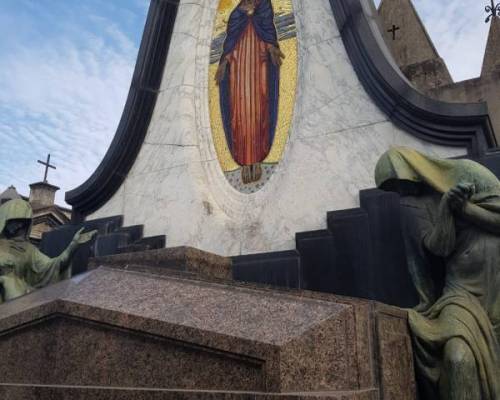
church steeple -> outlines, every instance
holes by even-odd
[[[488,40],[484,57],[482,69],[481,76],[485,76],[490,74],[496,71],[500,71],[500,15],[494,14],[491,18],[491,22]]]
[[[379,7],[379,14],[381,18],[386,39],[390,46],[399,64],[403,66],[414,64],[439,57],[437,52],[425,28],[412,3],[411,0],[382,0]],[[397,30],[393,36],[393,25]]]
[[[382,29],[386,42],[403,73],[420,88],[429,89],[453,83],[451,76],[444,62],[438,53],[411,0],[382,0],[378,10]]]

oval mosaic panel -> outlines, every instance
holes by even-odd
[[[252,193],[263,187],[282,158],[289,134],[293,113],[297,81],[297,40],[295,18],[291,0],[220,0],[217,12],[211,48],[209,78],[209,98],[213,139],[221,167],[232,186],[244,193]]]

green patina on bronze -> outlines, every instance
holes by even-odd
[[[26,201],[16,199],[9,201],[0,207],[0,286],[1,292],[0,303],[16,298],[37,289],[70,277],[71,272],[69,268],[71,257],[79,245],[91,240],[96,232],[82,233],[80,229],[77,233],[70,244],[58,257],[50,258],[39,251],[34,245],[29,242],[28,237],[32,222],[32,208]],[[18,235],[12,236],[7,234],[9,225],[16,224],[21,227]]]
[[[408,148],[399,147],[390,150],[383,155],[377,164],[375,174],[376,183],[379,188],[389,180],[406,180],[426,184],[438,192],[444,194],[460,183],[469,183],[474,185],[475,193],[471,199],[472,203],[479,203],[482,207],[500,212],[500,183],[494,174],[482,165],[470,160],[449,160],[433,158]]]
[[[500,183],[493,173],[481,165],[469,160],[442,160],[433,158],[407,148],[394,148],[383,155],[376,166],[376,185],[382,189],[397,191],[402,195],[402,205],[406,202],[409,214],[413,213],[414,238],[405,238],[408,252],[411,242],[422,251],[409,251],[408,263],[413,280],[421,299],[420,305],[409,313],[410,326],[415,340],[415,353],[416,367],[421,379],[421,391],[427,400],[439,399],[454,400],[500,400]],[[433,274],[441,266],[445,280],[439,283]]]

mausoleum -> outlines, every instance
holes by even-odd
[[[428,41],[422,59],[403,60],[399,48],[390,45],[384,27],[394,14],[386,12],[389,0],[384,0],[379,13],[371,0],[152,0],[127,101],[115,136],[101,164],[87,180],[65,194],[73,210],[73,222],[44,235],[40,250],[53,259],[70,247],[73,252],[72,277],[0,305],[0,356],[0,397],[12,399],[233,399],[416,400],[418,379],[429,340],[416,328],[431,326],[436,321],[424,311],[447,310],[484,329],[486,346],[457,343],[486,364],[481,377],[495,375],[497,324],[468,291],[449,296],[438,294],[422,301],[428,287],[418,280],[421,265],[447,265],[431,276],[446,289],[446,282],[461,282],[460,277],[446,275],[457,263],[448,262],[455,240],[455,217],[469,212],[485,230],[473,237],[492,244],[478,262],[473,272],[493,271],[500,199],[500,156],[487,102],[444,103],[412,83],[408,66],[431,60],[446,85],[447,69]],[[447,226],[429,238],[408,222],[402,209],[425,212],[425,200],[432,206],[425,215],[430,221],[438,209]],[[474,281],[473,289],[482,287],[495,304],[494,279],[487,283]],[[470,382],[491,390],[489,400],[495,400],[495,383],[474,378]],[[418,41],[428,40],[423,26],[411,22]],[[472,229],[465,216],[456,229]],[[98,233],[91,243],[92,232],[81,239],[82,229]],[[432,353],[433,362],[449,361]],[[419,19],[412,8],[404,16]],[[495,10],[491,26],[499,26]],[[453,363],[449,371],[463,371]],[[457,304],[467,311],[454,312]]]

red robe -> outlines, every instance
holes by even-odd
[[[269,58],[268,50],[271,45],[263,41],[257,36],[253,24],[249,23],[233,51],[226,56],[230,67],[229,79],[230,107],[231,111],[232,151],[235,161],[240,165],[250,165],[261,162],[267,157],[271,146],[269,134],[270,129],[268,68]]]

